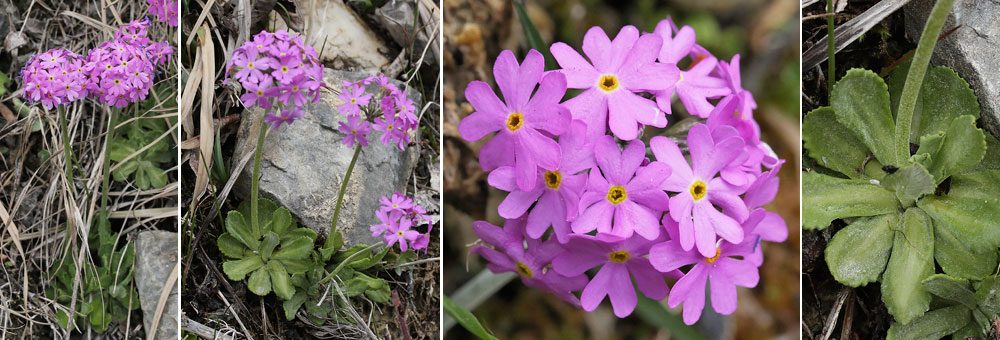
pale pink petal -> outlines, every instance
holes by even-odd
[[[639,30],[635,27],[631,25],[623,26],[611,43],[611,47],[606,52],[608,56],[607,70],[601,66],[595,65],[599,72],[610,72],[617,71],[624,63],[626,58],[639,38]]]
[[[669,288],[665,282],[663,274],[654,269],[648,260],[642,259],[635,259],[626,263],[628,269],[634,279],[639,290],[647,297],[654,300],[661,300],[665,298],[669,292]]]
[[[592,65],[581,56],[578,52],[568,45],[562,42],[557,42],[551,45],[550,51],[562,70],[558,71],[566,75],[566,83],[568,87],[581,89],[593,87],[597,82],[599,75]]]
[[[620,203],[615,210],[614,219],[615,227],[612,234],[625,238],[631,237],[634,231],[647,240],[655,239],[660,235],[659,220],[659,214],[655,214],[646,208],[638,205],[629,200]]]
[[[657,244],[652,247],[649,252],[649,260],[652,266],[657,270],[664,273],[669,272],[684,266],[702,261],[704,258],[697,253],[690,251],[686,251],[680,248],[679,242],[674,241],[670,241]]]
[[[685,192],[691,184],[693,179],[693,174],[691,169],[676,143],[663,136],[655,136],[650,141],[650,147],[657,161],[667,164],[671,169],[671,174],[663,184],[662,189],[673,192]]]
[[[485,143],[479,152],[479,160],[482,170],[487,172],[501,166],[513,166],[515,163],[513,148],[513,144],[512,135],[505,133],[499,133]]]
[[[511,192],[517,190],[516,182],[516,178],[513,167],[507,166],[502,166],[489,173],[487,182],[491,186],[504,191]]]
[[[624,318],[633,312],[637,304],[637,295],[629,276],[629,272],[625,265],[617,263],[608,263],[595,275],[595,279],[599,276],[606,275],[610,277],[609,288],[607,292],[608,296],[613,308],[614,314],[620,318]]]
[[[729,277],[713,271],[709,271],[709,282],[711,297],[711,303],[714,310],[718,313],[724,315],[732,314],[736,310],[737,304],[737,295],[736,286],[729,281]]]
[[[614,206],[605,200],[596,203],[583,210],[579,217],[572,222],[571,226],[574,233],[583,234],[602,228],[606,228],[610,226],[612,221]]]
[[[570,99],[563,103],[570,111],[573,119],[580,120],[586,124],[586,140],[592,140],[604,135],[607,128],[608,104],[608,98],[602,90],[592,88],[585,91]]]
[[[607,35],[601,27],[595,26],[589,29],[584,36],[582,49],[598,73],[606,72],[609,59],[606,51],[611,48],[611,41]]]
[[[536,201],[543,191],[542,187],[528,192],[517,190],[510,192],[498,207],[498,213],[503,217],[509,219],[517,218],[523,215],[534,202]]]
[[[707,202],[700,202],[695,204],[694,211],[695,222],[697,227],[699,218],[704,220],[710,229],[709,233],[713,234],[711,254],[707,254],[703,251],[702,253],[708,257],[714,256],[715,250],[714,241],[714,236],[717,235],[721,238],[732,243],[737,244],[743,241],[743,230],[737,221],[717,210],[712,205]]]
[[[625,173],[629,169],[623,169],[622,160],[622,153],[619,149],[619,147],[612,136],[604,136],[595,142],[594,149],[595,160],[605,178],[609,183],[618,185],[626,182],[620,179],[625,177]]]
[[[722,209],[724,213],[739,222],[745,221],[749,215],[749,211],[743,200],[738,195],[722,190],[712,190],[716,188],[710,184],[706,198],[713,204],[716,205]]]

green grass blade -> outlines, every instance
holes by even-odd
[[[446,296],[442,295],[444,308],[446,312],[457,320],[460,325],[471,333],[472,333],[481,339],[492,340],[497,340],[497,338],[492,335],[482,326],[477,318],[469,311],[463,308]]]
[[[672,338],[684,340],[704,340],[705,338],[694,327],[684,324],[680,316],[670,313],[658,302],[641,295],[638,298],[638,303],[635,310],[637,316],[646,322],[657,327],[668,330]]]
[[[516,0],[512,0],[515,8],[518,14],[518,17],[523,29],[530,48],[537,50],[545,56],[545,61],[546,69],[554,69],[554,65],[553,60],[548,48],[537,29],[527,14],[523,2]]]

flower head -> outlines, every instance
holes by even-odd
[[[365,93],[365,88],[357,84],[353,84],[342,88],[342,93],[337,97],[345,102],[336,108],[341,112],[349,116],[359,116],[361,112],[361,107],[368,105],[373,95]]]
[[[134,102],[140,101],[145,99],[152,84],[152,79],[156,72],[153,63],[147,54],[145,46],[138,46],[120,39],[105,42],[89,52],[82,68],[88,80],[86,86],[90,93],[103,103],[120,108]]]
[[[344,140],[341,142],[345,145],[350,148],[356,143],[358,143],[362,146],[368,146],[368,141],[366,137],[372,130],[370,124],[366,121],[362,120],[357,116],[352,116],[347,118],[347,123],[339,122],[339,126],[338,131],[345,134]]]
[[[512,52],[503,50],[494,65],[495,78],[506,102],[502,102],[485,82],[472,81],[466,89],[465,96],[476,110],[460,122],[459,131],[463,139],[474,141],[494,132],[498,133],[479,151],[480,165],[487,171],[506,165],[514,165],[517,186],[523,191],[531,191],[536,184],[538,168],[552,170],[558,168],[560,156],[558,145],[549,135],[561,135],[569,124],[570,118],[569,111],[559,103],[566,90],[566,77],[560,73],[544,74],[544,59],[538,51],[531,50],[519,66]],[[538,84],[538,89],[532,94]]]
[[[51,109],[56,106],[69,103],[86,96],[86,77],[82,70],[82,57],[65,49],[58,48],[50,50],[32,57],[21,71],[22,95],[29,103],[40,102],[47,109]]]
[[[305,111],[299,108],[293,108],[286,110],[281,110],[267,113],[264,122],[271,125],[270,130],[276,130],[283,124],[291,125],[296,120],[304,116]]]
[[[636,92],[664,91],[677,82],[679,71],[674,63],[656,63],[655,59],[664,41],[657,35],[639,35],[639,31],[633,26],[624,26],[614,40],[610,40],[601,28],[593,27],[585,34],[583,45],[584,54],[589,58],[589,62],[565,43],[557,42],[551,46],[552,55],[563,69],[559,71],[567,76],[567,87],[585,89],[583,93],[566,102],[575,119],[583,120],[588,125],[588,138],[603,135],[607,125],[616,137],[625,140],[636,139],[641,124],[664,128],[667,122],[663,113],[654,102],[641,96]]]

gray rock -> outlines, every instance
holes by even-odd
[[[1000,6],[1000,0],[957,0],[944,27],[947,30],[959,24],[963,25],[950,36],[938,43],[932,58],[932,64],[949,66],[955,69],[958,74],[968,81],[978,97],[982,111],[982,125],[995,136],[1000,136],[1000,68],[995,66],[1000,58]],[[929,14],[935,2],[931,0],[914,0],[905,7],[907,34],[914,43],[919,39]]]
[[[406,48],[413,48],[418,56],[428,44],[428,36],[433,44],[428,48],[424,63],[435,67],[438,63],[439,48],[437,30],[438,20],[435,12],[427,8],[427,2],[414,0],[394,0],[386,2],[382,7],[376,9],[374,17],[381,27],[387,30],[395,43]],[[414,35],[414,13],[419,14],[420,19],[417,23],[419,31]],[[426,22],[429,16],[433,22]],[[419,10],[414,8],[420,4]]]
[[[135,246],[135,280],[138,290],[143,316],[144,328],[147,332],[151,330],[161,293],[173,269],[180,270],[176,266],[178,258],[178,233],[163,231],[148,231],[139,233]],[[179,297],[176,280],[167,299],[154,339],[176,339],[179,331],[179,321],[177,317],[179,306]]]
[[[324,91],[319,102],[312,105],[302,119],[269,133],[263,145],[259,185],[259,195],[289,209],[298,222],[324,236],[329,232],[341,184],[355,150],[341,144],[344,135],[337,130],[339,123],[347,118],[335,108],[343,102],[333,94]],[[383,145],[376,138],[381,134],[374,130],[369,145],[363,148],[349,182],[340,213],[338,226],[347,244],[370,244],[378,241],[369,234],[369,226],[378,223],[375,214],[381,196],[403,191],[419,154],[413,147],[401,151],[397,148]],[[254,147],[248,143],[255,139],[263,116],[262,111],[255,108],[248,111],[240,127],[235,155],[243,155]],[[331,88],[339,89],[343,80],[355,81],[368,77],[367,73],[345,72],[325,69],[324,80]],[[234,188],[244,197],[249,197],[253,161],[249,160]],[[419,93],[409,90],[410,97],[419,109],[422,105]],[[371,86],[369,93],[375,92]]]

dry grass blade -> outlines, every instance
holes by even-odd
[[[186,132],[188,137],[192,136],[195,132],[193,122],[191,118],[191,111],[194,102],[197,86],[201,84],[202,77],[201,75],[202,59],[201,50],[196,51],[195,61],[189,74],[188,80],[182,92],[181,117],[182,129]]]
[[[62,12],[62,16],[63,15],[79,20],[84,23],[92,26],[102,31],[107,34],[112,34],[116,31],[114,28],[106,24],[84,15],[71,11],[67,10]]]
[[[214,126],[212,117],[214,96],[215,68],[214,47],[208,24],[203,24],[198,34],[202,42],[199,48],[202,55],[202,78],[200,124],[200,154],[203,158],[197,170],[195,185],[193,193],[191,207],[196,206],[201,197],[206,191],[209,179],[208,169],[212,167],[214,139]]]
[[[165,208],[157,208],[143,209],[124,211],[113,211],[108,215],[110,219],[146,219],[144,218],[155,219],[172,218],[176,217],[177,207],[167,207]]]
[[[0,221],[6,226],[5,230],[11,235],[11,241],[14,245],[22,259],[25,259],[25,254],[21,244],[20,235],[19,231],[13,222],[13,221],[2,202],[0,202]],[[22,295],[25,299],[23,301],[25,310],[28,310],[27,306],[28,288],[27,266],[21,266],[23,269],[23,274]]]
[[[215,0],[209,0],[207,4],[203,8],[203,9],[198,18],[194,23],[193,27],[197,27],[202,26],[205,19],[213,6],[214,6]],[[190,35],[188,39],[186,40],[185,45],[190,45],[195,35]],[[208,28],[206,24],[204,27],[206,29],[205,33],[208,34]]]
[[[835,51],[838,52],[854,41],[877,24],[911,0],[882,0],[858,16],[844,24],[836,28],[834,33],[835,45]],[[802,69],[807,70],[812,69],[827,59],[827,39],[830,37],[824,37],[803,54],[802,59]]]
[[[152,324],[151,330],[147,334],[147,340],[152,340],[154,339],[159,326],[160,321],[169,296],[173,290],[178,277],[180,266],[179,268],[180,262],[177,262],[166,282],[162,290],[160,295]]]

